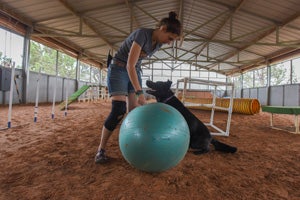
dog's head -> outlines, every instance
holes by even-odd
[[[170,88],[171,88],[172,82],[169,80],[165,82],[159,81],[155,82],[148,80],[146,82],[147,87],[148,87],[151,89],[146,91],[147,93],[152,95],[155,96],[156,100],[159,102],[161,102],[170,97],[174,95],[174,94]]]

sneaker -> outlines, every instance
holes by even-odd
[[[109,159],[108,158],[105,154],[105,150],[101,149],[102,150],[98,151],[95,157],[95,162],[96,164],[100,164],[107,163]]]

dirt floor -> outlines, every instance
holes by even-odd
[[[224,154],[213,150],[205,155],[198,155],[188,152],[183,160],[176,167],[161,173],[148,173],[137,170],[128,164],[123,158],[118,145],[118,129],[113,135],[108,145],[107,152],[113,158],[112,162],[105,165],[97,165],[93,162],[100,137],[100,130],[110,109],[110,102],[101,102],[88,103],[71,103],[66,118],[63,111],[56,110],[54,120],[51,119],[51,104],[39,105],[37,124],[33,122],[34,105],[20,106],[13,106],[12,128],[0,131],[0,200],[41,199],[79,199],[97,199],[144,200],[182,199],[205,200],[274,200],[279,199],[300,200],[300,135],[269,128],[269,113],[261,113],[254,115],[246,115],[234,113],[232,117],[230,135],[229,137],[215,137],[224,142],[238,147],[238,152],[234,154]],[[285,126],[293,127],[293,117],[288,115],[275,115],[275,124]],[[215,124],[220,127],[226,127],[227,113],[217,112],[215,116]],[[7,125],[7,107],[0,107],[0,129]],[[206,123],[209,119],[210,111],[193,110],[196,116]]]

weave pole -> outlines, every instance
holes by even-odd
[[[55,107],[56,93],[57,80],[57,76],[56,74],[54,87],[53,100],[52,109],[51,118],[54,119],[55,115]]]
[[[14,82],[15,68],[15,62],[13,62],[12,65],[11,78],[10,89],[9,104],[8,116],[8,120],[7,127],[10,128],[11,128],[11,120],[12,110],[13,94],[13,86]]]
[[[36,96],[35,102],[34,113],[34,122],[37,122],[38,110],[39,93],[39,89],[41,74],[41,68],[40,68],[37,81]]]
[[[65,91],[66,95],[65,106],[64,116],[67,116],[67,112],[68,102],[68,84],[67,82]]]

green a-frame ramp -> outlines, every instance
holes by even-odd
[[[68,105],[72,103],[73,102],[78,99],[78,97],[91,87],[90,85],[85,85],[83,86],[69,97],[68,98],[68,103],[67,103]],[[59,106],[60,110],[61,110],[65,109],[66,101],[63,101],[63,102],[59,104]]]

